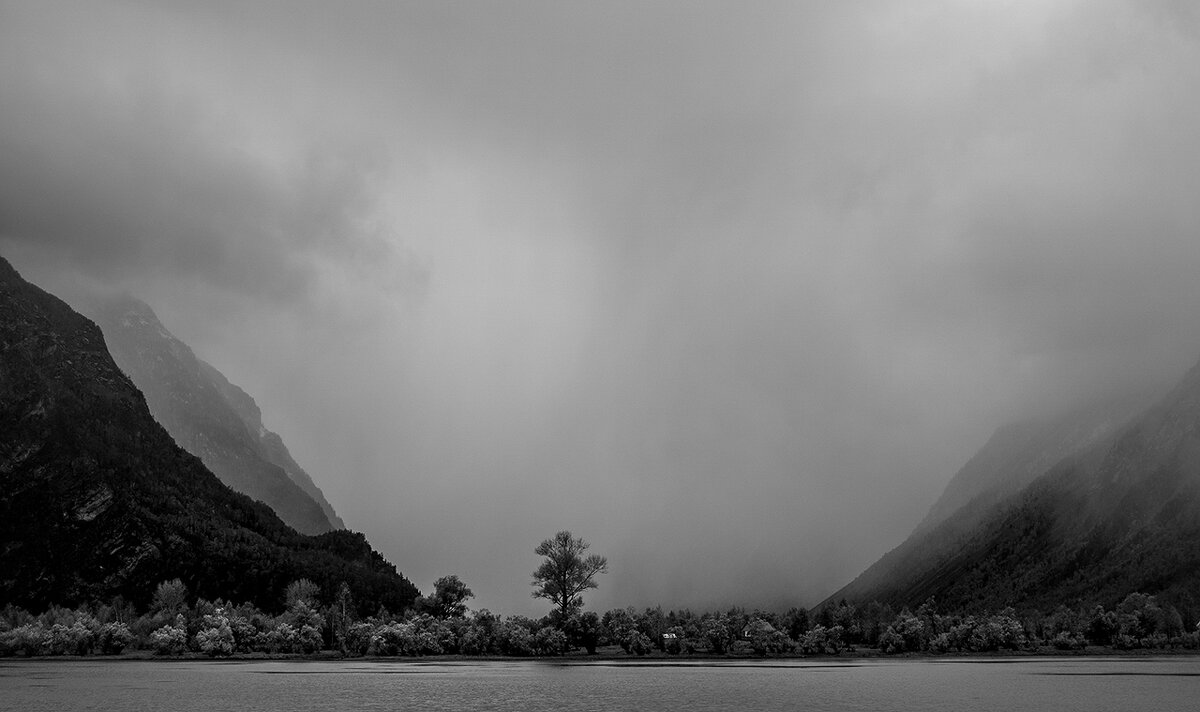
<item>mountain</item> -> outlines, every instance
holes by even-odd
[[[1183,610],[1200,609],[1200,363],[1158,403],[1121,424],[1120,406],[1110,405],[1037,428],[1021,427],[1000,432],[955,478],[943,500],[911,536],[829,600],[877,601],[910,608],[933,596],[944,609],[982,610],[1008,606],[1047,610],[1063,605],[1113,604],[1132,591],[1156,594]],[[992,483],[1005,481],[1025,484],[1009,494]],[[965,499],[965,503],[946,516],[945,510]]]
[[[1066,458],[1083,456],[1110,438],[1150,400],[1140,396],[1105,400],[1074,409],[1058,417],[1033,419],[1008,424],[998,429],[983,447],[956,473],[924,519],[906,540],[833,595],[830,600],[876,600],[900,606],[923,602],[928,586],[927,575],[942,560],[953,555],[975,531],[996,509]]]
[[[112,359],[99,328],[58,299],[27,282],[0,257],[0,606],[10,603],[32,608],[101,600],[117,595],[145,605],[158,582],[180,577],[197,596],[252,602],[268,610],[279,609],[287,583],[309,577],[329,595],[345,580],[361,610],[369,613],[382,605],[397,611],[410,605],[419,592],[359,534],[342,530],[306,537],[285,524],[270,508],[230,489],[205,468],[200,459],[181,449],[150,413],[143,396]]]
[[[252,397],[205,361],[197,359],[203,374],[216,388],[241,419],[263,460],[278,467],[318,505],[333,528],[342,530],[346,526],[311,477],[294,459],[278,434],[267,429],[262,422],[261,411]]]
[[[201,458],[205,465],[227,485],[269,505],[284,521],[302,533],[317,534],[344,527],[318,487],[290,455],[279,436],[267,430],[262,424],[260,411],[254,400],[210,365],[195,356],[192,350],[164,327],[150,307],[130,296],[103,300],[93,316],[103,332],[114,360],[145,396],[151,413],[184,449]]]
[[[998,429],[984,446],[957,472],[913,534],[921,534],[957,514],[961,514],[963,508],[981,515],[1023,489],[1065,458],[1084,453],[1114,435],[1120,428],[1148,406],[1153,400],[1143,393],[1091,402],[1056,417],[1031,419],[1008,424]]]

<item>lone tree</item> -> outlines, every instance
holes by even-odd
[[[535,549],[535,553],[546,558],[533,574],[532,586],[536,587],[532,597],[548,599],[557,606],[559,615],[558,625],[562,625],[573,611],[582,606],[581,592],[598,586],[593,577],[607,572],[607,562],[605,557],[597,555],[581,556],[590,546],[581,538],[576,538],[568,531],[560,531],[551,539],[545,540]]]

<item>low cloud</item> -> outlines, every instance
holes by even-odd
[[[0,12],[0,249],[29,277],[58,292],[86,285],[130,289],[152,304],[175,333],[250,392],[342,515],[420,585],[457,572],[493,610],[535,612],[527,587],[537,542],[565,527],[590,540],[612,569],[588,603],[680,606],[813,604],[907,535],[957,467],[1005,420],[1058,410],[1081,398],[1164,385],[1200,356],[1197,207],[1200,54],[1195,13],[1173,3],[1052,3],[1026,8],[871,3],[848,6],[766,3],[730,4],[374,4],[132,5],[7,5]]]

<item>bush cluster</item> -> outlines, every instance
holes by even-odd
[[[29,656],[40,655],[62,655],[119,654],[134,642],[135,637],[126,623],[113,617],[111,608],[101,608],[98,612],[82,608],[76,610],[53,607],[39,616],[33,616],[23,610],[9,606],[4,610],[0,622],[0,655],[9,656],[19,653]]]
[[[374,615],[360,620],[346,586],[326,600],[312,582],[300,579],[287,587],[278,613],[267,613],[252,605],[192,598],[179,580],[160,583],[148,610],[141,612],[119,598],[107,604],[68,609],[54,606],[37,616],[11,605],[0,611],[0,656],[117,654],[132,648],[163,655],[312,654],[326,649],[348,656],[416,656],[454,654],[478,656],[554,656],[581,649],[593,654],[600,645],[618,647],[630,656],[710,654],[721,655],[834,655],[861,647],[877,648],[882,654],[984,652],[1007,650],[1081,650],[1090,646],[1110,646],[1121,650],[1181,648],[1200,649],[1200,634],[1174,607],[1146,594],[1132,593],[1112,608],[1071,609],[1064,606],[1050,614],[1016,612],[1011,608],[989,613],[940,613],[932,599],[914,610],[894,611],[875,602],[859,608],[842,601],[812,612],[797,607],[783,614],[734,608],[721,612],[613,609],[603,614],[570,610],[565,620],[558,611],[539,620],[518,616],[501,617],[486,610],[468,611],[461,605],[419,606],[397,615],[381,609]]]

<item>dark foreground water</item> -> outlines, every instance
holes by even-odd
[[[1026,710],[1200,710],[1200,657],[1161,658],[1082,658],[804,661],[764,662],[569,663],[500,661],[451,663],[262,661],[256,662],[92,660],[0,661],[0,709],[26,712],[92,710],[145,710],[181,712],[196,710],[264,710],[294,712],[309,710],[626,710],[702,712],[706,710]]]

